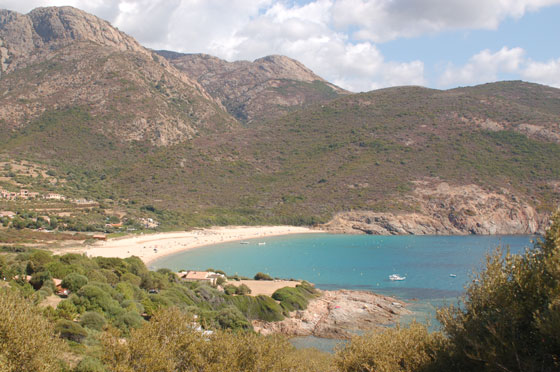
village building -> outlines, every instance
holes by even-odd
[[[0,211],[0,218],[6,217],[11,219],[15,218],[16,214],[15,212],[9,211]]]
[[[179,278],[184,281],[189,282],[205,282],[213,286],[217,284],[217,279],[221,277],[224,278],[226,277],[222,274],[216,273],[215,272],[197,271],[189,270],[191,271],[182,271],[178,273]]]
[[[55,193],[49,193],[44,196],[45,199],[54,200],[63,200],[67,199],[63,195]]]
[[[19,192],[19,193],[18,197],[26,199],[29,197],[29,191],[26,189],[21,189]]]

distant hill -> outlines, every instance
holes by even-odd
[[[212,96],[220,101],[234,117],[243,122],[252,123],[268,119],[277,118],[296,109],[302,108],[315,103],[324,103],[348,92],[324,80],[299,62],[288,57],[276,55],[264,57],[251,62],[247,61],[228,62],[212,56],[203,54],[183,54],[167,51],[157,51],[157,53],[166,58],[176,67],[200,83]]]
[[[542,230],[548,213],[560,203],[560,90],[526,82],[502,82],[444,91],[417,87],[398,87],[351,95],[318,77],[299,62],[277,55],[250,62],[227,62],[211,56],[149,51],[104,21],[73,8],[39,8],[25,15],[7,11],[0,11],[0,35],[2,62],[0,81],[0,161],[23,159],[42,164],[45,169],[53,169],[62,181],[57,184],[66,193],[108,203],[161,221],[164,228],[221,224],[285,223],[294,224],[324,223],[336,217],[332,230],[384,233],[530,233]]]

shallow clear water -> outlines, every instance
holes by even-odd
[[[410,308],[418,320],[433,319],[436,307],[444,304],[455,303],[470,279],[471,272],[482,267],[485,255],[499,245],[509,246],[512,252],[517,253],[530,246],[535,236],[378,236],[356,235],[303,234],[249,240],[250,245],[234,242],[205,247],[165,257],[153,263],[151,268],[159,268],[204,270],[208,268],[220,269],[227,273],[251,277],[258,272],[265,272],[274,277],[301,279],[313,282],[319,289],[347,289],[368,290],[397,297],[411,304]],[[389,281],[388,276],[395,273],[406,277],[405,281]],[[304,340],[298,342],[305,344]]]

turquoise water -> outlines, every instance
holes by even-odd
[[[470,279],[471,272],[482,267],[485,255],[499,245],[509,246],[512,252],[517,253],[530,246],[536,236],[390,236],[303,234],[248,240],[249,244],[227,243],[197,249],[165,257],[153,263],[152,268],[159,268],[204,270],[208,268],[220,269],[231,275],[235,274],[251,277],[258,272],[265,272],[274,277],[301,279],[312,282],[320,289],[345,289],[368,290],[396,297],[411,304],[410,308],[419,320],[433,319],[436,307],[445,304],[455,303]],[[405,281],[389,281],[388,276],[394,273],[407,277]]]

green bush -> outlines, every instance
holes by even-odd
[[[88,311],[81,315],[79,322],[82,327],[91,329],[101,331],[106,323],[106,320],[104,316],[98,312],[92,311]]]
[[[244,284],[242,284],[237,287],[235,293],[238,295],[246,295],[251,293],[251,289],[246,285]]]
[[[134,274],[130,273],[125,273],[120,277],[120,281],[123,282],[128,282],[134,286],[138,287],[139,286],[140,286],[142,282],[142,278]]]
[[[284,319],[282,308],[270,297],[262,295],[257,296],[237,296],[231,297],[229,301],[238,308],[244,316],[251,320],[256,319],[267,321],[279,321]]]
[[[33,287],[36,290],[40,289],[44,285],[51,287],[51,289],[54,288],[54,283],[52,280],[50,273],[46,271],[42,271],[40,272],[36,272],[32,275],[30,280],[29,282]]]
[[[310,299],[316,296],[317,292],[313,286],[306,282],[303,282],[295,287],[285,287],[279,289],[273,293],[272,298],[280,302],[280,305],[289,312],[296,310],[303,310],[307,308]]]
[[[107,371],[104,366],[102,362],[99,359],[87,356],[80,361],[73,371],[74,372],[105,372]]]
[[[243,329],[252,329],[252,326],[242,313],[236,307],[232,306],[228,306],[228,307],[221,309],[216,316],[216,320],[222,329],[230,329],[234,330]]]
[[[61,286],[68,289],[72,292],[76,292],[88,283],[88,279],[86,276],[75,273],[72,273],[68,275],[62,280]]]
[[[274,279],[269,275],[261,272],[260,272],[259,272],[254,276],[254,280],[268,280],[270,281]]]
[[[72,301],[68,300],[63,300],[57,305],[56,314],[59,318],[61,318],[69,320],[73,320],[77,316],[78,310],[77,308]]]
[[[115,322],[114,320],[113,325],[120,329],[125,334],[129,334],[130,330],[140,327],[144,323],[144,319],[135,311],[128,311],[116,317]]]
[[[87,335],[87,331],[81,326],[79,324],[69,320],[61,319],[56,323],[55,328],[55,332],[59,334],[63,338],[80,343]]]
[[[227,295],[231,295],[236,294],[237,290],[237,287],[234,285],[230,284],[223,286],[224,290],[224,293]]]

